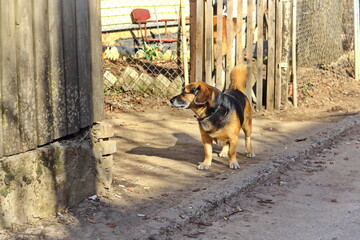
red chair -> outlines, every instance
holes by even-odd
[[[169,21],[177,21],[177,19],[169,19],[151,20],[147,20],[151,18],[151,17],[150,13],[148,9],[144,9],[139,8],[132,10],[132,17],[134,22],[138,23],[140,31],[141,36],[145,42],[169,42],[169,43],[179,41],[176,39],[166,39],[168,38],[162,39],[149,39],[147,36],[147,23],[153,23],[164,22],[165,24],[165,35],[167,35],[167,25]],[[143,30],[142,25],[145,25]],[[144,29],[144,33],[143,32]]]

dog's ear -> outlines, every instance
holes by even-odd
[[[194,94],[195,94],[194,103],[197,105],[204,105],[209,99],[211,95],[211,91],[206,86],[200,85],[195,89]]]

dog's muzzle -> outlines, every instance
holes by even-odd
[[[170,103],[175,107],[178,108],[188,108],[189,104],[184,101],[180,98],[180,100],[178,97],[174,97],[170,99]]]

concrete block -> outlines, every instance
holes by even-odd
[[[98,141],[98,139],[110,138],[114,136],[114,130],[111,125],[109,125],[102,123],[97,123],[91,127],[91,134],[95,141]]]
[[[107,87],[111,87],[113,85],[118,81],[117,77],[110,72],[111,71],[106,71],[103,76],[105,81],[104,82]]]
[[[101,156],[112,154],[116,152],[116,141],[110,140],[104,140],[100,139],[100,141],[95,143],[94,146],[94,150],[99,151],[100,154],[101,152]],[[98,155],[97,157],[99,157]]]

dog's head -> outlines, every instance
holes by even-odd
[[[188,108],[196,111],[196,109],[201,108],[208,107],[214,104],[215,98],[219,95],[220,91],[214,87],[202,82],[195,82],[185,86],[182,93],[170,99],[171,104],[175,107],[180,108]]]

